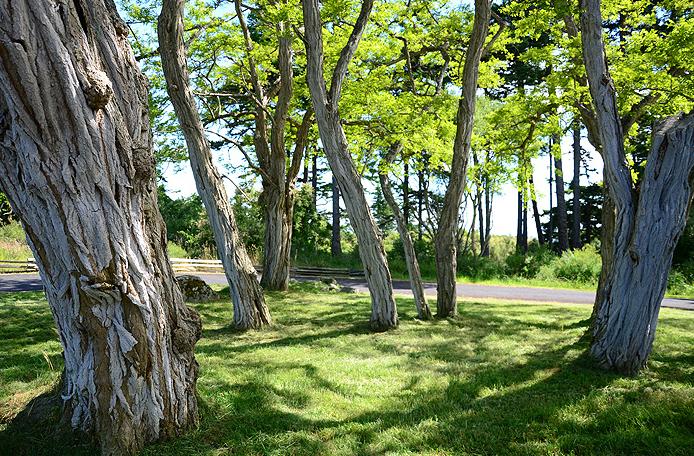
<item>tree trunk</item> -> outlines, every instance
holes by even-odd
[[[387,174],[385,171],[379,174],[379,178],[385,200],[392,210],[403,246],[406,261],[418,317],[423,320],[431,319],[432,315],[425,296],[423,286],[420,270],[412,238],[410,234],[406,219],[400,210],[391,189]],[[398,143],[392,146],[385,161],[388,165],[398,153],[402,150],[402,145]]]
[[[654,340],[659,310],[665,291],[674,248],[685,226],[692,195],[694,160],[694,115],[671,117],[662,122],[655,130],[644,174],[638,190],[633,184],[630,171],[627,166],[621,121],[618,115],[616,93],[606,62],[602,37],[602,22],[599,0],[581,0],[581,10],[583,54],[591,96],[593,100],[602,147],[606,187],[609,194],[603,210],[608,211],[603,239],[603,269],[595,304],[591,353],[601,367],[635,375],[646,364]]]
[[[409,226],[410,216],[410,204],[409,195],[410,191],[409,186],[409,168],[408,159],[404,157],[404,174],[402,192],[403,190],[403,214],[406,226]]]
[[[482,251],[482,256],[486,257],[490,256],[491,223],[492,213],[492,205],[493,195],[491,191],[489,182],[484,191],[485,195],[485,226],[484,243],[484,247]]]
[[[332,185],[332,225],[331,248],[331,254],[334,256],[342,255],[341,240],[341,230],[340,199],[340,192],[336,177],[333,174]]]
[[[192,169],[198,192],[205,206],[217,247],[219,256],[223,264],[230,289],[234,309],[233,324],[240,329],[258,328],[271,323],[269,311],[265,304],[264,297],[257,279],[256,271],[241,241],[232,208],[221,177],[214,163],[209,144],[206,138],[189,84],[183,36],[183,22],[184,0],[164,0],[158,24],[159,44],[163,70],[167,84],[167,91],[172,102],[187,144]]]
[[[516,251],[519,253],[525,253],[528,251],[527,234],[527,208],[524,199],[522,190],[519,190],[517,196],[517,226]]]
[[[290,274],[291,250],[292,240],[294,204],[292,191],[285,193],[284,189],[278,191],[272,184],[264,188],[261,198],[263,210],[265,231],[264,236],[264,246],[261,284],[265,289],[284,291],[288,289]]]
[[[532,174],[529,180],[529,189],[531,197],[531,202],[534,220],[537,234],[538,238],[538,243],[543,246],[545,242],[543,234],[540,216],[537,202],[534,181]]]
[[[552,208],[554,207],[553,202],[553,196],[554,164],[553,165],[554,159],[551,150],[551,139],[550,141],[548,150],[549,158],[549,190],[548,229],[546,240],[549,247],[551,250],[553,248],[554,236],[554,220]]]
[[[347,67],[355,52],[373,6],[373,0],[364,0],[359,16],[347,43],[343,49],[333,72],[329,93],[324,78],[322,25],[318,0],[304,0],[302,4],[305,28],[305,39],[307,58],[307,80],[318,125],[321,140],[332,171],[337,180],[353,228],[357,237],[360,255],[371,295],[372,305],[371,324],[377,331],[396,327],[398,322],[396,305],[393,295],[391,277],[379,231],[368,205],[361,180],[351,156],[339,113],[338,108],[342,85],[347,73]]]
[[[418,204],[417,211],[417,231],[418,241],[422,243],[423,237],[423,200],[424,188],[423,184],[424,180],[424,172],[422,168],[418,172],[418,181],[417,204]]]
[[[313,193],[312,192],[313,200],[313,209],[317,211],[317,206],[318,174],[317,165],[318,155],[316,150],[312,158],[311,184]]]
[[[557,152],[554,157],[555,186],[557,202],[557,222],[559,249],[561,253],[569,249],[567,214],[565,196],[565,191],[563,175],[563,170],[561,146],[561,142],[558,135],[553,135],[553,143],[557,148]]]
[[[581,132],[580,123],[575,120],[573,127],[573,172],[574,174],[572,184],[573,191],[572,212],[572,249],[579,249],[581,246],[581,240],[580,203],[580,179],[581,157],[581,147],[580,143],[581,137]]]
[[[485,239],[486,233],[485,228],[484,207],[483,209],[484,204],[483,191],[478,186],[477,193],[478,205],[477,212],[478,210],[478,215],[480,250],[480,256],[484,256],[485,246]]]
[[[146,81],[137,66],[127,39],[128,30],[111,1],[44,2],[0,2],[0,168],[0,183],[21,220],[42,278],[64,352],[64,418],[73,428],[93,434],[100,442],[103,455],[135,454],[145,443],[178,435],[198,423],[196,384],[198,367],[192,350],[202,331],[198,314],[185,306],[167,257],[165,226],[158,211]]]
[[[437,275],[437,316],[443,318],[457,315],[457,294],[456,290],[457,256],[456,233],[460,207],[465,189],[467,168],[474,117],[479,66],[485,42],[488,32],[491,13],[491,0],[475,0],[475,14],[472,33],[465,60],[462,83],[463,91],[460,98],[456,120],[457,127],[450,176],[435,238],[435,251]]]

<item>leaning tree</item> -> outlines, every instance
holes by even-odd
[[[174,436],[197,424],[196,380],[198,368],[192,351],[201,331],[199,315],[185,306],[166,253],[165,227],[158,211],[146,81],[139,70],[127,40],[128,28],[121,20],[111,0],[45,2],[1,0],[0,11],[0,183],[22,223],[38,265],[63,348],[64,370],[61,395],[65,422],[73,428],[93,434],[99,440],[104,454],[132,454],[148,442]]]
[[[348,66],[354,55],[369,18],[374,0],[363,0],[358,18],[346,44],[342,49],[332,74],[329,88],[324,78],[323,27],[318,0],[303,0],[303,8],[307,62],[307,79],[322,144],[331,169],[336,179],[359,244],[359,252],[365,271],[365,275],[371,295],[372,306],[371,323],[375,329],[386,329],[395,327],[398,323],[396,304],[393,295],[391,278],[382,241],[377,227],[368,205],[361,180],[351,156],[338,107],[344,81],[347,75]]]
[[[205,136],[204,131],[189,84],[185,48],[183,40],[183,20],[185,0],[164,0],[158,23],[158,33],[163,72],[165,76],[167,89],[188,147],[190,161],[198,192],[204,203],[213,232],[219,256],[222,262],[229,285],[234,311],[233,320],[234,326],[240,329],[260,328],[271,323],[270,313],[265,303],[264,296],[257,279],[257,274],[241,240],[231,204],[228,198],[221,176],[215,166],[209,143]]]
[[[687,215],[692,198],[692,172],[694,168],[694,115],[679,115],[667,118],[654,128],[651,148],[641,180],[636,185],[628,166],[625,152],[624,125],[618,113],[616,90],[608,68],[604,45],[600,0],[581,0],[581,30],[584,60],[604,164],[604,177],[610,204],[604,206],[605,218],[602,252],[603,269],[593,319],[591,353],[602,367],[630,374],[637,373],[646,363],[653,344],[661,302],[664,295],[675,246],[686,225]]]
[[[474,119],[480,63],[483,53],[491,16],[491,0],[475,0],[475,15],[471,37],[463,69],[462,90],[456,120],[457,126],[453,149],[453,156],[448,185],[445,194],[435,238],[435,250],[437,277],[437,316],[442,317],[454,316],[457,312],[456,276],[457,272],[457,245],[456,232],[460,208],[465,190],[467,169]]]

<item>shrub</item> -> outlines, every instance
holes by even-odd
[[[557,256],[549,248],[542,246],[533,246],[526,254],[516,253],[509,255],[506,259],[506,274],[509,276],[518,276],[528,278],[535,278],[538,274],[541,268],[551,263]]]
[[[598,282],[601,269],[601,259],[599,253],[594,245],[589,244],[578,250],[564,252],[562,256],[543,266],[538,273],[538,277],[549,280],[556,279],[564,280],[572,282],[589,284]]]

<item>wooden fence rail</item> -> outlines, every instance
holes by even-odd
[[[174,272],[179,273],[193,273],[197,272],[208,273],[224,273],[222,264],[220,260],[211,260],[170,258]],[[291,267],[291,275],[301,277],[330,277],[349,278],[364,277],[363,271],[344,268],[312,267],[301,267]],[[0,260],[0,273],[23,273],[38,272],[35,260],[31,257],[26,260]],[[257,272],[262,272],[261,266],[256,266]]]

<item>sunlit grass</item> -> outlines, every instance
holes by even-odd
[[[200,427],[180,439],[147,447],[147,455],[292,454],[316,455],[403,454],[689,454],[694,443],[694,313],[663,308],[650,368],[637,378],[625,378],[595,370],[584,356],[585,346],[580,340],[591,307],[494,302],[464,302],[459,319],[428,322],[415,321],[412,300],[398,299],[401,326],[392,332],[375,334],[368,331],[369,299],[363,295],[316,292],[306,284],[286,294],[267,294],[276,325],[268,331],[240,333],[230,330],[231,308],[229,301],[195,305],[204,320],[204,332],[196,351],[200,367],[199,390],[203,413]],[[57,380],[61,366],[60,349],[44,299],[37,293],[0,294],[0,419],[3,427],[27,401]],[[0,449],[16,448],[15,453],[70,454],[77,450],[59,446],[38,432],[29,441],[5,432],[0,433]]]

